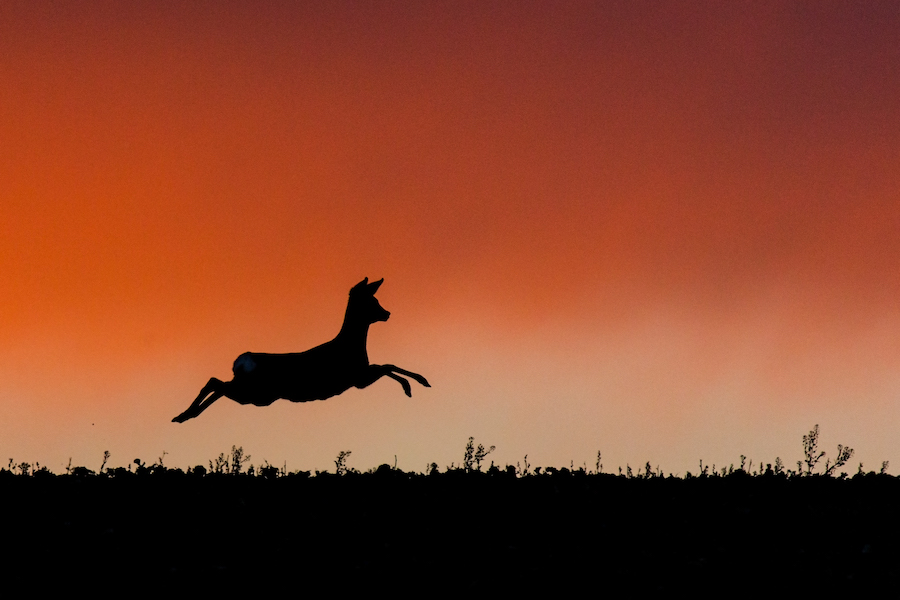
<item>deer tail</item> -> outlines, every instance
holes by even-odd
[[[234,374],[237,375],[240,373],[248,373],[253,371],[257,365],[253,358],[251,352],[245,352],[238,357],[235,361],[232,369]]]

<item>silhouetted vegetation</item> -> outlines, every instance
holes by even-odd
[[[592,467],[532,467],[527,457],[515,466],[484,465],[493,448],[468,440],[458,465],[427,465],[423,472],[405,472],[387,463],[363,472],[349,466],[350,450],[337,454],[334,472],[289,471],[286,466],[255,465],[240,446],[187,470],[164,466],[165,452],[151,466],[136,458],[128,467],[109,468],[110,454],[105,452],[97,471],[69,464],[63,474],[12,459],[0,473],[0,506],[6,516],[3,539],[15,550],[8,572],[34,577],[49,571],[70,582],[101,569],[97,585],[127,585],[183,591],[185,585],[221,591],[326,581],[333,592],[390,590],[490,593],[577,590],[588,584],[592,593],[624,590],[633,593],[665,593],[678,589],[729,592],[737,590],[856,591],[886,581],[900,555],[895,508],[900,497],[900,480],[888,474],[886,461],[878,473],[858,467],[852,476],[839,471],[854,453],[841,444],[833,461],[818,449],[818,425],[803,438],[803,457],[796,470],[786,469],[780,458],[764,465],[741,456],[738,466],[699,465],[698,473],[666,474],[648,461],[640,468],[604,474],[600,451]]]

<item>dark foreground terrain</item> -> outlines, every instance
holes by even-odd
[[[428,596],[464,593],[478,597],[515,592],[563,592],[569,595],[663,595],[677,589],[735,596],[764,592],[856,592],[897,584],[900,560],[900,479],[870,472],[845,479],[768,473],[752,476],[739,469],[728,475],[681,478],[645,475],[632,477],[562,470],[522,476],[513,467],[483,471],[455,469],[428,474],[406,473],[384,465],[371,473],[289,474],[270,468],[251,474],[141,467],[136,473],[121,468],[97,474],[78,468],[65,475],[0,471],[5,576],[36,591],[50,587],[113,594],[149,589],[161,592],[264,592],[313,597],[382,591]]]

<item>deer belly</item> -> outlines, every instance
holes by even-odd
[[[303,385],[287,386],[279,396],[293,402],[303,402],[320,400],[324,400],[340,394],[347,390],[350,386],[334,382],[324,381],[308,381]]]
[[[235,361],[233,369],[235,375],[234,381],[241,389],[242,395],[262,400],[270,398],[281,398],[296,402],[323,400],[341,393],[352,386],[345,371],[319,361],[304,359],[297,355],[288,355],[244,353]]]

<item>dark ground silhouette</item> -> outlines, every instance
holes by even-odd
[[[271,466],[248,473],[209,473],[202,467],[187,472],[159,467],[92,473],[82,467],[58,476],[45,471],[25,476],[0,470],[0,490],[7,577],[40,586],[61,582],[94,592],[151,589],[163,592],[258,592],[290,586],[291,595],[401,592],[420,595],[546,593],[660,595],[680,590],[730,596],[769,591],[858,593],[895,580],[900,551],[899,479],[890,475],[870,473],[847,478],[767,472],[754,477],[739,469],[726,476],[680,478],[645,475],[629,477],[564,469],[517,475],[515,467],[407,473],[384,465],[366,474],[339,468],[343,474],[284,473]]]

